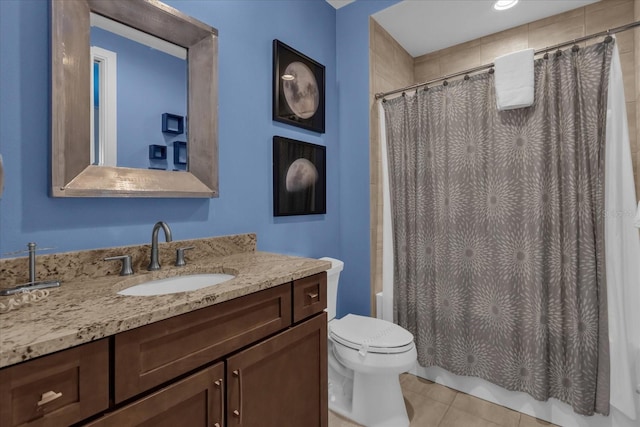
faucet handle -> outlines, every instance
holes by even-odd
[[[132,259],[130,255],[124,255],[120,256],[116,256],[104,258],[105,261],[120,260],[122,263],[121,271],[120,272],[120,276],[130,275],[134,274],[132,267]]]
[[[186,250],[190,250],[195,248],[195,246],[191,246],[187,247],[182,247],[177,249],[176,252],[176,259],[175,266],[185,266],[186,264],[184,257],[184,253]]]

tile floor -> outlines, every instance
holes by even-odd
[[[412,427],[528,427],[555,426],[549,423],[489,402],[423,379],[410,374],[401,374],[401,381],[404,397]],[[337,415],[330,411],[329,416],[329,427],[357,427],[358,425]]]

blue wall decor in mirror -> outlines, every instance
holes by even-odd
[[[174,165],[187,165],[187,143],[184,141],[173,141],[174,152],[173,156],[174,160]]]
[[[174,114],[166,113],[162,113],[162,132],[166,133],[177,134],[182,134],[184,131],[184,120],[183,116]]]

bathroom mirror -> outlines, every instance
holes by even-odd
[[[180,171],[186,169],[186,162],[175,161],[174,142],[186,143],[187,137],[183,124],[187,111],[187,49],[91,12],[90,17],[90,51],[93,64],[90,87],[91,101],[91,164],[96,165]],[[180,119],[180,129],[165,129],[161,126],[163,114],[172,114]],[[185,153],[189,147],[185,144]]]
[[[52,68],[52,196],[57,197],[218,197],[217,96],[217,30],[178,11],[156,0],[52,0],[51,14]],[[188,150],[186,156],[186,171],[170,171],[112,166],[91,165],[91,79],[93,67],[90,51],[90,12],[100,15],[187,49],[188,69],[187,112],[185,127]]]

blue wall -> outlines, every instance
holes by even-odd
[[[400,1],[398,0],[359,0],[338,10],[336,20],[336,32],[337,82],[339,95],[338,106],[340,113],[338,138],[340,142],[340,223],[341,239],[340,252],[345,262],[345,267],[341,276],[339,313],[349,312],[370,315],[370,201],[369,146],[369,16]]]
[[[161,133],[162,113],[170,113],[185,117],[187,110],[187,64],[184,60],[99,28],[91,27],[91,45],[117,53],[117,116],[118,166],[139,168],[158,167],[170,170],[174,169],[173,158],[173,141],[186,141],[186,134],[180,135]],[[150,144],[167,146],[167,160],[149,160],[148,149]]]
[[[1,0],[0,6],[0,151],[5,158],[6,190],[0,201],[0,254],[21,249],[31,240],[44,247],[55,247],[57,252],[149,242],[152,223],[163,219],[171,225],[176,239],[184,239],[256,231],[260,250],[313,257],[332,256],[345,260],[338,313],[369,313],[370,254],[369,229],[368,16],[398,1],[359,1],[336,11],[323,0],[301,1],[167,1],[170,5],[219,29],[219,82],[220,197],[216,199],[58,199],[48,197],[50,178],[50,130],[49,23],[48,2],[41,0]],[[273,134],[327,146],[327,215],[276,218],[272,217],[271,144]],[[322,135],[271,121],[272,41],[274,37],[326,65],[326,133]]]

